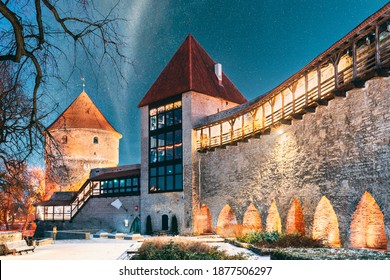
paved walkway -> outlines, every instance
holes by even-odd
[[[53,244],[36,247],[35,252],[31,252],[27,254],[12,256],[14,255],[0,256],[0,260],[113,260],[122,259],[127,255],[126,251],[136,251],[141,245],[143,243],[131,240],[100,238],[93,238],[89,240],[58,240]],[[232,255],[240,253],[246,254],[250,260],[269,259],[269,256],[259,256],[246,249],[237,247],[219,240],[207,240],[203,239],[202,241],[207,243],[211,246],[216,246]],[[197,239],[192,237],[186,237],[189,239]]]
[[[34,252],[24,253],[21,255],[14,255],[0,256],[0,260],[117,260],[125,251],[131,247],[137,248],[142,244],[139,242],[120,239],[112,239],[94,238],[89,240],[58,240],[53,244],[41,246],[37,246]]]

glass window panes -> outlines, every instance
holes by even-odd
[[[173,185],[173,177],[174,176],[170,175],[166,177],[166,190],[168,191],[172,191],[174,186]]]
[[[182,159],[183,155],[182,146],[182,104],[181,100],[176,101],[150,108],[150,123],[149,140],[150,142],[149,153],[150,158],[149,163],[149,191],[152,192],[178,191],[182,191]],[[155,123],[153,127],[151,123]]]
[[[159,167],[158,170],[158,174],[159,176],[164,175],[165,175],[165,167],[163,166],[164,167]]]
[[[174,140],[175,144],[180,143],[182,143],[182,131],[180,130],[178,130],[173,133],[175,133]]]
[[[175,173],[182,173],[182,164],[176,164],[175,167]]]
[[[161,162],[165,160],[165,149],[164,147],[160,147],[159,149],[158,147],[158,161]]]
[[[126,185],[127,187],[132,185],[132,180],[130,179],[126,179]]]
[[[182,190],[182,174],[176,174],[175,177],[175,189],[178,190]]]
[[[174,150],[173,146],[167,146],[166,149],[166,161],[168,161],[173,160],[174,156]]]
[[[174,107],[175,109],[180,108],[181,108],[182,104],[181,101],[178,101],[174,103]]]
[[[168,111],[172,110],[174,108],[174,104],[172,103],[170,103],[165,106],[165,110]]]
[[[158,137],[158,146],[160,147],[165,146],[165,135],[163,134],[159,134]]]
[[[157,136],[155,135],[153,136],[151,136],[150,139],[150,148],[156,148],[157,146]]]
[[[165,138],[166,144],[167,145],[172,145],[173,143],[173,132],[167,132],[166,135],[166,140]]]
[[[157,129],[157,116],[151,116],[150,119],[150,130],[152,130],[152,131]]]
[[[165,122],[166,126],[172,126],[174,123],[174,112],[172,111],[168,111],[170,112],[166,112],[165,118],[166,118]]]
[[[158,178],[158,182],[157,187],[158,185],[158,190],[165,190],[165,176],[159,176]]]
[[[133,186],[137,186],[138,188],[139,184],[139,179],[137,178],[133,178]]]
[[[169,165],[167,166],[166,167],[166,174],[173,174],[174,170],[173,169],[173,165]]]
[[[175,149],[174,153],[175,155],[175,159],[181,159],[182,157],[182,146],[181,144],[177,144],[176,146],[175,144]]]
[[[162,112],[161,114],[158,114],[158,127],[159,129],[164,127],[165,121],[165,116]]]
[[[153,163],[157,162],[157,153],[156,149],[151,149],[150,152],[150,162]]]
[[[182,121],[182,112],[181,108],[179,109],[175,109],[174,112],[174,124],[180,124]]]

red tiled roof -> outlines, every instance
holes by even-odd
[[[219,85],[219,82],[214,72],[214,67],[215,63],[212,59],[195,39],[192,35],[188,35],[185,40],[156,80],[137,107],[142,107],[161,100],[190,91],[194,91],[215,97],[220,98],[240,104],[245,103],[246,99],[223,72],[222,85]]]
[[[112,126],[96,106],[84,90],[71,104],[46,130],[62,129],[77,128],[89,128],[94,129],[105,130],[115,132],[119,134]]]

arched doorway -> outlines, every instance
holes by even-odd
[[[208,234],[212,233],[212,220],[211,213],[207,205],[203,204],[199,210],[195,213],[194,218],[194,232],[197,234]]]
[[[135,233],[140,233],[141,227],[141,222],[139,218],[137,217],[136,217],[133,222],[130,229],[130,232]]]
[[[162,214],[162,230],[168,230],[169,226],[168,228],[168,224],[169,220],[168,215],[164,214],[163,216]]]
[[[305,229],[303,213],[301,206],[297,198],[294,198],[290,208],[287,215],[286,228],[286,234],[292,234],[297,233],[302,236],[306,235],[305,234]]]
[[[216,230],[217,234],[219,234],[226,237],[231,237],[236,235],[237,223],[236,215],[234,213],[233,209],[227,204],[226,204],[221,211],[218,217],[218,220]]]
[[[262,229],[262,221],[259,213],[257,209],[253,203],[250,203],[245,213],[244,212],[243,223],[243,234],[244,234],[251,231],[261,231]]]
[[[366,191],[363,195],[356,208],[355,212],[353,213],[352,220],[350,227],[350,248],[365,248],[374,249],[387,250],[387,240],[385,230],[384,220],[384,216],[379,206],[371,194]]]
[[[339,228],[338,220],[335,212],[329,200],[324,196],[323,196],[317,206],[315,212],[314,216],[312,238],[322,240],[325,244],[334,247],[340,247]]]
[[[280,215],[277,208],[275,200],[272,200],[268,213],[266,221],[266,231],[269,232],[273,232],[277,231],[278,233],[282,233],[282,228]]]

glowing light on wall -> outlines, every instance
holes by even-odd
[[[207,205],[203,204],[197,213],[195,213],[194,218],[194,232],[195,234],[199,234],[212,233],[212,216],[210,211]]]
[[[250,203],[245,213],[244,212],[243,223],[243,230],[242,234],[244,234],[251,231],[261,231],[262,229],[262,221],[259,213],[257,209],[253,203]]]
[[[319,239],[323,241],[327,245],[334,247],[340,247],[339,229],[338,220],[333,208],[329,200],[324,196],[323,196],[320,201],[316,208],[314,216],[313,228],[312,237],[315,239]]]
[[[216,233],[226,237],[229,237],[236,236],[238,226],[236,216],[233,211],[231,207],[227,204],[226,204],[219,214],[218,219],[216,230]]]
[[[299,233],[302,236],[306,235],[305,234],[305,228],[303,212],[300,204],[297,198],[294,198],[292,202],[291,206],[288,212],[286,224],[286,233],[289,234]]]
[[[387,250],[387,241],[384,222],[384,216],[380,208],[371,194],[366,191],[363,195],[355,210],[352,217],[352,221],[350,227],[350,248],[365,248],[374,249]]]
[[[276,204],[274,200],[272,200],[268,213],[266,221],[266,231],[268,232],[272,232],[276,231],[280,233],[282,232],[281,220]]]

